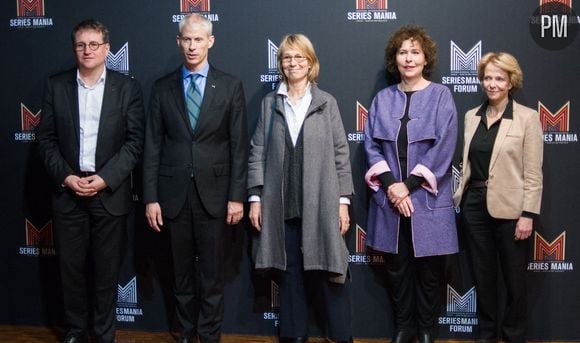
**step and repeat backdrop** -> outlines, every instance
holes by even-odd
[[[391,337],[393,329],[392,308],[385,288],[383,256],[366,253],[365,246],[368,194],[363,178],[366,166],[363,129],[372,97],[388,84],[384,64],[384,48],[391,33],[402,25],[413,24],[423,25],[438,44],[438,67],[431,80],[446,85],[453,93],[462,127],[464,113],[484,100],[476,75],[477,61],[487,51],[507,51],[517,56],[524,72],[524,87],[516,96],[516,100],[539,111],[544,131],[544,194],[541,214],[529,243],[528,285],[529,339],[546,341],[580,340],[580,332],[575,324],[580,316],[579,266],[580,260],[580,177],[580,92],[580,39],[576,39],[578,20],[572,0],[468,1],[446,0],[301,0],[293,1],[271,0],[147,0],[103,1],[9,0],[0,3],[0,59],[2,66],[0,141],[2,195],[0,199],[0,324],[62,325],[59,279],[51,216],[48,177],[38,157],[35,130],[43,114],[40,110],[44,81],[49,75],[75,65],[69,32],[76,23],[90,16],[105,23],[111,31],[111,50],[107,60],[108,67],[136,78],[142,85],[147,103],[153,80],[179,67],[181,57],[175,42],[179,21],[190,12],[198,12],[213,20],[216,42],[210,53],[210,63],[241,78],[245,87],[250,134],[257,120],[260,101],[279,81],[275,55],[282,35],[301,31],[312,39],[321,62],[320,87],[337,97],[350,147],[356,194],[352,206],[353,223],[346,237],[351,254],[353,324],[355,337]],[[117,319],[120,329],[161,331],[176,329],[171,290],[170,259],[166,234],[153,233],[144,222],[144,207],[140,200],[140,171],[134,173],[134,208],[128,220],[127,244],[118,289]],[[250,226],[246,223],[232,229],[228,240],[225,333],[276,335],[278,322],[277,285],[252,271],[249,249]],[[470,339],[477,332],[476,295],[463,247],[458,255],[448,257],[436,336],[449,339]],[[321,333],[325,320],[312,312],[312,332]],[[556,2],[564,12],[556,14],[544,8]],[[454,164],[455,176],[460,165]]]

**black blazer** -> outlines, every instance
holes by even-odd
[[[194,132],[192,131],[186,109],[181,68],[159,79],[154,83],[151,95],[149,114],[146,125],[143,180],[143,199],[145,203],[159,202],[164,216],[174,218],[183,206],[186,199],[188,185],[193,175],[202,202],[208,213],[214,217],[224,217],[227,212],[227,201],[245,201],[246,192],[248,143],[245,99],[241,81],[210,66],[199,118]]]
[[[107,70],[96,149],[96,172],[109,186],[98,194],[106,210],[113,215],[120,215],[128,213],[131,197],[131,188],[130,175],[142,153],[144,133],[144,108],[141,88],[137,81],[111,70]],[[66,212],[73,209],[79,198],[69,189],[62,186],[65,177],[79,172],[79,107],[77,82],[76,78],[77,72],[76,68],[50,77],[46,84],[40,124],[38,130],[39,151],[48,172],[54,181],[53,206],[57,210]]]

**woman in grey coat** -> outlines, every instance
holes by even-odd
[[[347,283],[348,251],[343,236],[349,228],[348,208],[353,189],[348,145],[336,100],[329,94],[319,89],[315,83],[319,73],[319,62],[311,42],[305,35],[294,34],[284,37],[279,46],[278,59],[282,80],[278,88],[263,99],[261,113],[251,142],[248,181],[251,223],[258,233],[254,236],[253,249],[256,269],[275,269],[274,277],[279,286],[280,296],[280,339],[284,342],[306,342],[308,323],[308,306],[312,299],[321,300],[328,328],[328,335],[332,340],[346,342],[352,339],[350,320],[350,302]]]

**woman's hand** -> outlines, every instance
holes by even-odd
[[[345,235],[348,230],[350,226],[349,210],[349,206],[346,204],[340,204],[339,209],[339,223],[340,231],[341,235]]]
[[[515,240],[523,240],[529,238],[531,235],[533,227],[533,220],[532,218],[524,217],[520,217],[517,222],[516,225],[514,236]]]
[[[394,206],[394,207],[398,208],[400,203],[409,195],[409,191],[405,184],[402,182],[396,182],[398,183],[394,183],[388,187],[387,191],[387,195],[389,200]]]
[[[251,202],[250,205],[249,217],[252,225],[259,233],[261,230],[262,219],[261,208],[261,202],[257,201],[258,202]]]
[[[410,196],[406,196],[396,207],[400,214],[406,217],[410,217],[413,212],[414,212],[414,208]]]

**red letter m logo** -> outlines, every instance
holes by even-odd
[[[25,220],[26,230],[26,245],[30,246],[53,247],[53,238],[52,221],[47,222],[39,231],[28,219]]]
[[[356,124],[356,128],[357,132],[361,132],[364,131],[368,116],[368,110],[361,104],[357,101],[357,105]]]
[[[356,9],[359,10],[386,10],[387,8],[387,0],[357,0],[356,3]]]
[[[568,132],[569,128],[570,100],[561,107],[555,114],[549,110],[540,102],[538,102],[538,112],[539,112],[543,130],[545,132]]]
[[[366,246],[365,248],[366,240],[366,233],[357,223],[356,228],[356,253],[365,253],[366,251]]]
[[[202,12],[209,12],[210,10],[210,0],[181,0],[181,13]]]
[[[535,231],[534,248],[534,259],[537,261],[565,261],[565,230],[553,241],[549,243],[539,234]]]
[[[40,122],[40,116],[41,110],[40,110],[36,113],[34,113],[28,109],[25,105],[21,103],[21,127],[23,132],[29,131],[33,131],[33,130]]]
[[[17,16],[22,17],[35,17],[44,16],[44,0],[17,0]]]

